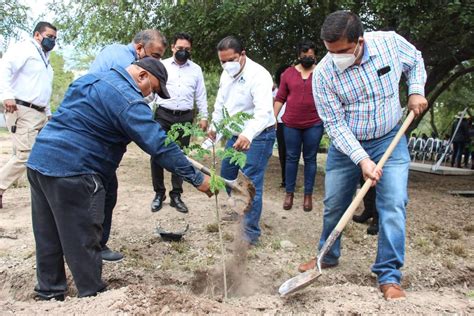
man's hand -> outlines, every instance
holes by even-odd
[[[210,197],[214,194],[210,191],[210,178],[208,175],[204,175],[204,179],[203,183],[199,186],[196,188],[200,191],[204,193],[209,197]]]
[[[201,121],[200,119],[199,126],[205,133],[207,131],[208,125],[208,121],[204,119],[202,119]]]
[[[361,168],[364,179],[364,180],[371,179],[372,181],[372,186],[375,186],[376,184],[380,179],[382,175],[382,170],[376,167],[376,165],[370,158],[366,158],[359,163],[359,165]]]
[[[238,151],[245,151],[249,150],[250,146],[250,141],[244,136],[240,134],[237,139],[233,146],[234,149]]]
[[[418,94],[413,94],[409,96],[408,101],[408,109],[413,111],[416,117],[422,114],[426,109],[428,105],[428,103],[425,97]]]
[[[17,111],[16,101],[13,99],[7,99],[3,101],[3,103],[5,108],[5,112],[13,113],[13,112]]]
[[[217,140],[216,139],[216,131],[210,130],[209,130],[207,134],[209,138],[213,141]]]

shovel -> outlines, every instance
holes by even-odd
[[[313,283],[316,279],[322,275],[321,264],[322,260],[339,236],[348,222],[349,222],[358,206],[370,188],[373,180],[367,179],[357,195],[347,209],[317,255],[317,260],[316,269],[309,270],[294,277],[286,281],[280,286],[279,291],[280,296],[283,297],[302,289]],[[397,145],[400,139],[404,134],[414,118],[414,112],[411,110],[403,124],[377,165],[378,169],[382,169],[385,163],[388,159]]]
[[[256,192],[255,188],[251,180],[239,170],[237,178],[234,180],[229,180],[222,178],[225,183],[226,187],[232,191],[232,196],[235,201],[243,203],[245,207],[242,214],[246,213],[250,210],[253,200],[255,196]],[[210,176],[211,174],[210,170],[206,167],[200,163],[188,157],[186,158],[190,161],[193,166],[205,174]]]

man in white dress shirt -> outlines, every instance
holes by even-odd
[[[171,98],[166,100],[157,97],[158,108],[156,109],[155,118],[160,124],[165,131],[169,131],[174,123],[180,123],[193,122],[194,116],[194,102],[195,100],[199,111],[199,126],[206,132],[208,124],[207,119],[208,114],[207,105],[207,95],[202,71],[200,66],[190,60],[192,44],[192,36],[186,33],[178,33],[174,36],[171,48],[173,56],[162,61],[166,68],[168,73],[167,87]],[[151,160],[151,169],[153,185],[155,193],[155,197],[151,206],[151,211],[156,212],[160,210],[166,197],[166,189],[164,183],[164,179],[163,168],[158,165]],[[176,208],[179,212],[188,213],[188,208],[181,199],[183,179],[173,173],[171,177],[172,185],[172,189],[169,194],[171,200],[170,205]],[[190,136],[178,138],[178,140],[181,146],[188,146],[190,141]]]
[[[272,154],[273,145],[275,141],[275,125],[276,121],[274,115],[272,90],[273,82],[270,73],[263,67],[247,57],[243,45],[240,40],[232,36],[228,36],[220,41],[217,46],[219,60],[224,70],[220,79],[220,83],[212,116],[212,123],[219,123],[223,118],[223,109],[225,108],[231,116],[239,112],[245,112],[253,116],[250,120],[246,121],[241,133],[236,133],[226,144],[226,148],[232,147],[237,150],[245,152],[247,157],[246,163],[242,170],[244,174],[251,179],[256,189],[256,193],[250,211],[245,215],[242,239],[250,245],[254,245],[258,242],[261,232],[259,225],[262,209],[263,188],[264,176],[268,161]],[[237,177],[239,166],[232,164],[229,159],[222,160],[221,177],[232,180]],[[208,134],[211,139],[215,139],[217,132],[211,128]]]
[[[11,136],[13,148],[13,155],[10,159],[0,170],[0,208],[3,208],[2,201],[3,193],[11,186],[13,182],[20,178],[26,169],[25,163],[28,158],[37,134],[46,123],[51,114],[49,103],[52,92],[53,70],[49,60],[49,52],[54,48],[58,29],[48,22],[39,22],[34,29],[33,38],[11,45],[0,61],[0,98],[3,102],[3,107],[6,125]]]

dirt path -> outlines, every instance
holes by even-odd
[[[411,173],[409,186],[410,200],[407,213],[407,227],[406,260],[403,285],[408,289],[408,300],[401,302],[385,302],[376,288],[375,276],[369,270],[375,256],[376,238],[365,234],[366,226],[352,223],[345,230],[342,258],[338,267],[328,271],[311,287],[286,299],[280,299],[277,294],[278,286],[286,279],[295,275],[298,264],[314,255],[314,248],[321,230],[323,181],[324,175],[318,170],[314,211],[306,214],[302,209],[302,182],[300,177],[297,190],[294,210],[282,211],[283,189],[279,188],[280,178],[278,160],[272,157],[266,177],[262,223],[263,234],[260,245],[248,252],[246,266],[233,275],[240,281],[232,285],[232,297],[224,303],[219,294],[219,284],[212,283],[211,275],[220,268],[220,256],[213,207],[213,199],[209,199],[186,184],[183,198],[191,210],[189,215],[182,215],[169,206],[169,198],[160,212],[151,214],[149,207],[153,195],[149,167],[149,157],[131,144],[119,170],[119,201],[115,211],[110,247],[124,253],[126,257],[120,264],[104,264],[103,277],[111,289],[93,298],[78,299],[70,274],[70,288],[65,302],[34,302],[32,292],[35,282],[35,250],[31,227],[29,191],[25,180],[18,187],[7,191],[4,197],[4,209],[0,210],[0,314],[66,313],[95,314],[124,312],[133,314],[204,313],[258,314],[301,313],[375,313],[474,314],[474,203],[473,199],[448,195],[447,190],[474,190],[474,177],[446,177],[415,173]],[[172,229],[184,227],[188,222],[190,229],[181,243],[164,242],[154,234],[156,226]],[[233,240],[239,234],[236,225],[224,224],[224,231],[228,256],[232,258]],[[10,152],[8,138],[3,133],[0,137],[0,166],[8,159]],[[223,206],[227,203],[223,196],[218,199]]]

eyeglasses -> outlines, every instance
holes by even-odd
[[[56,40],[58,38],[56,36],[49,34],[47,35],[43,35],[41,36],[46,37],[50,39]]]
[[[185,50],[189,52],[191,49],[191,47],[187,47],[175,46],[175,49],[179,51],[180,50]]]

